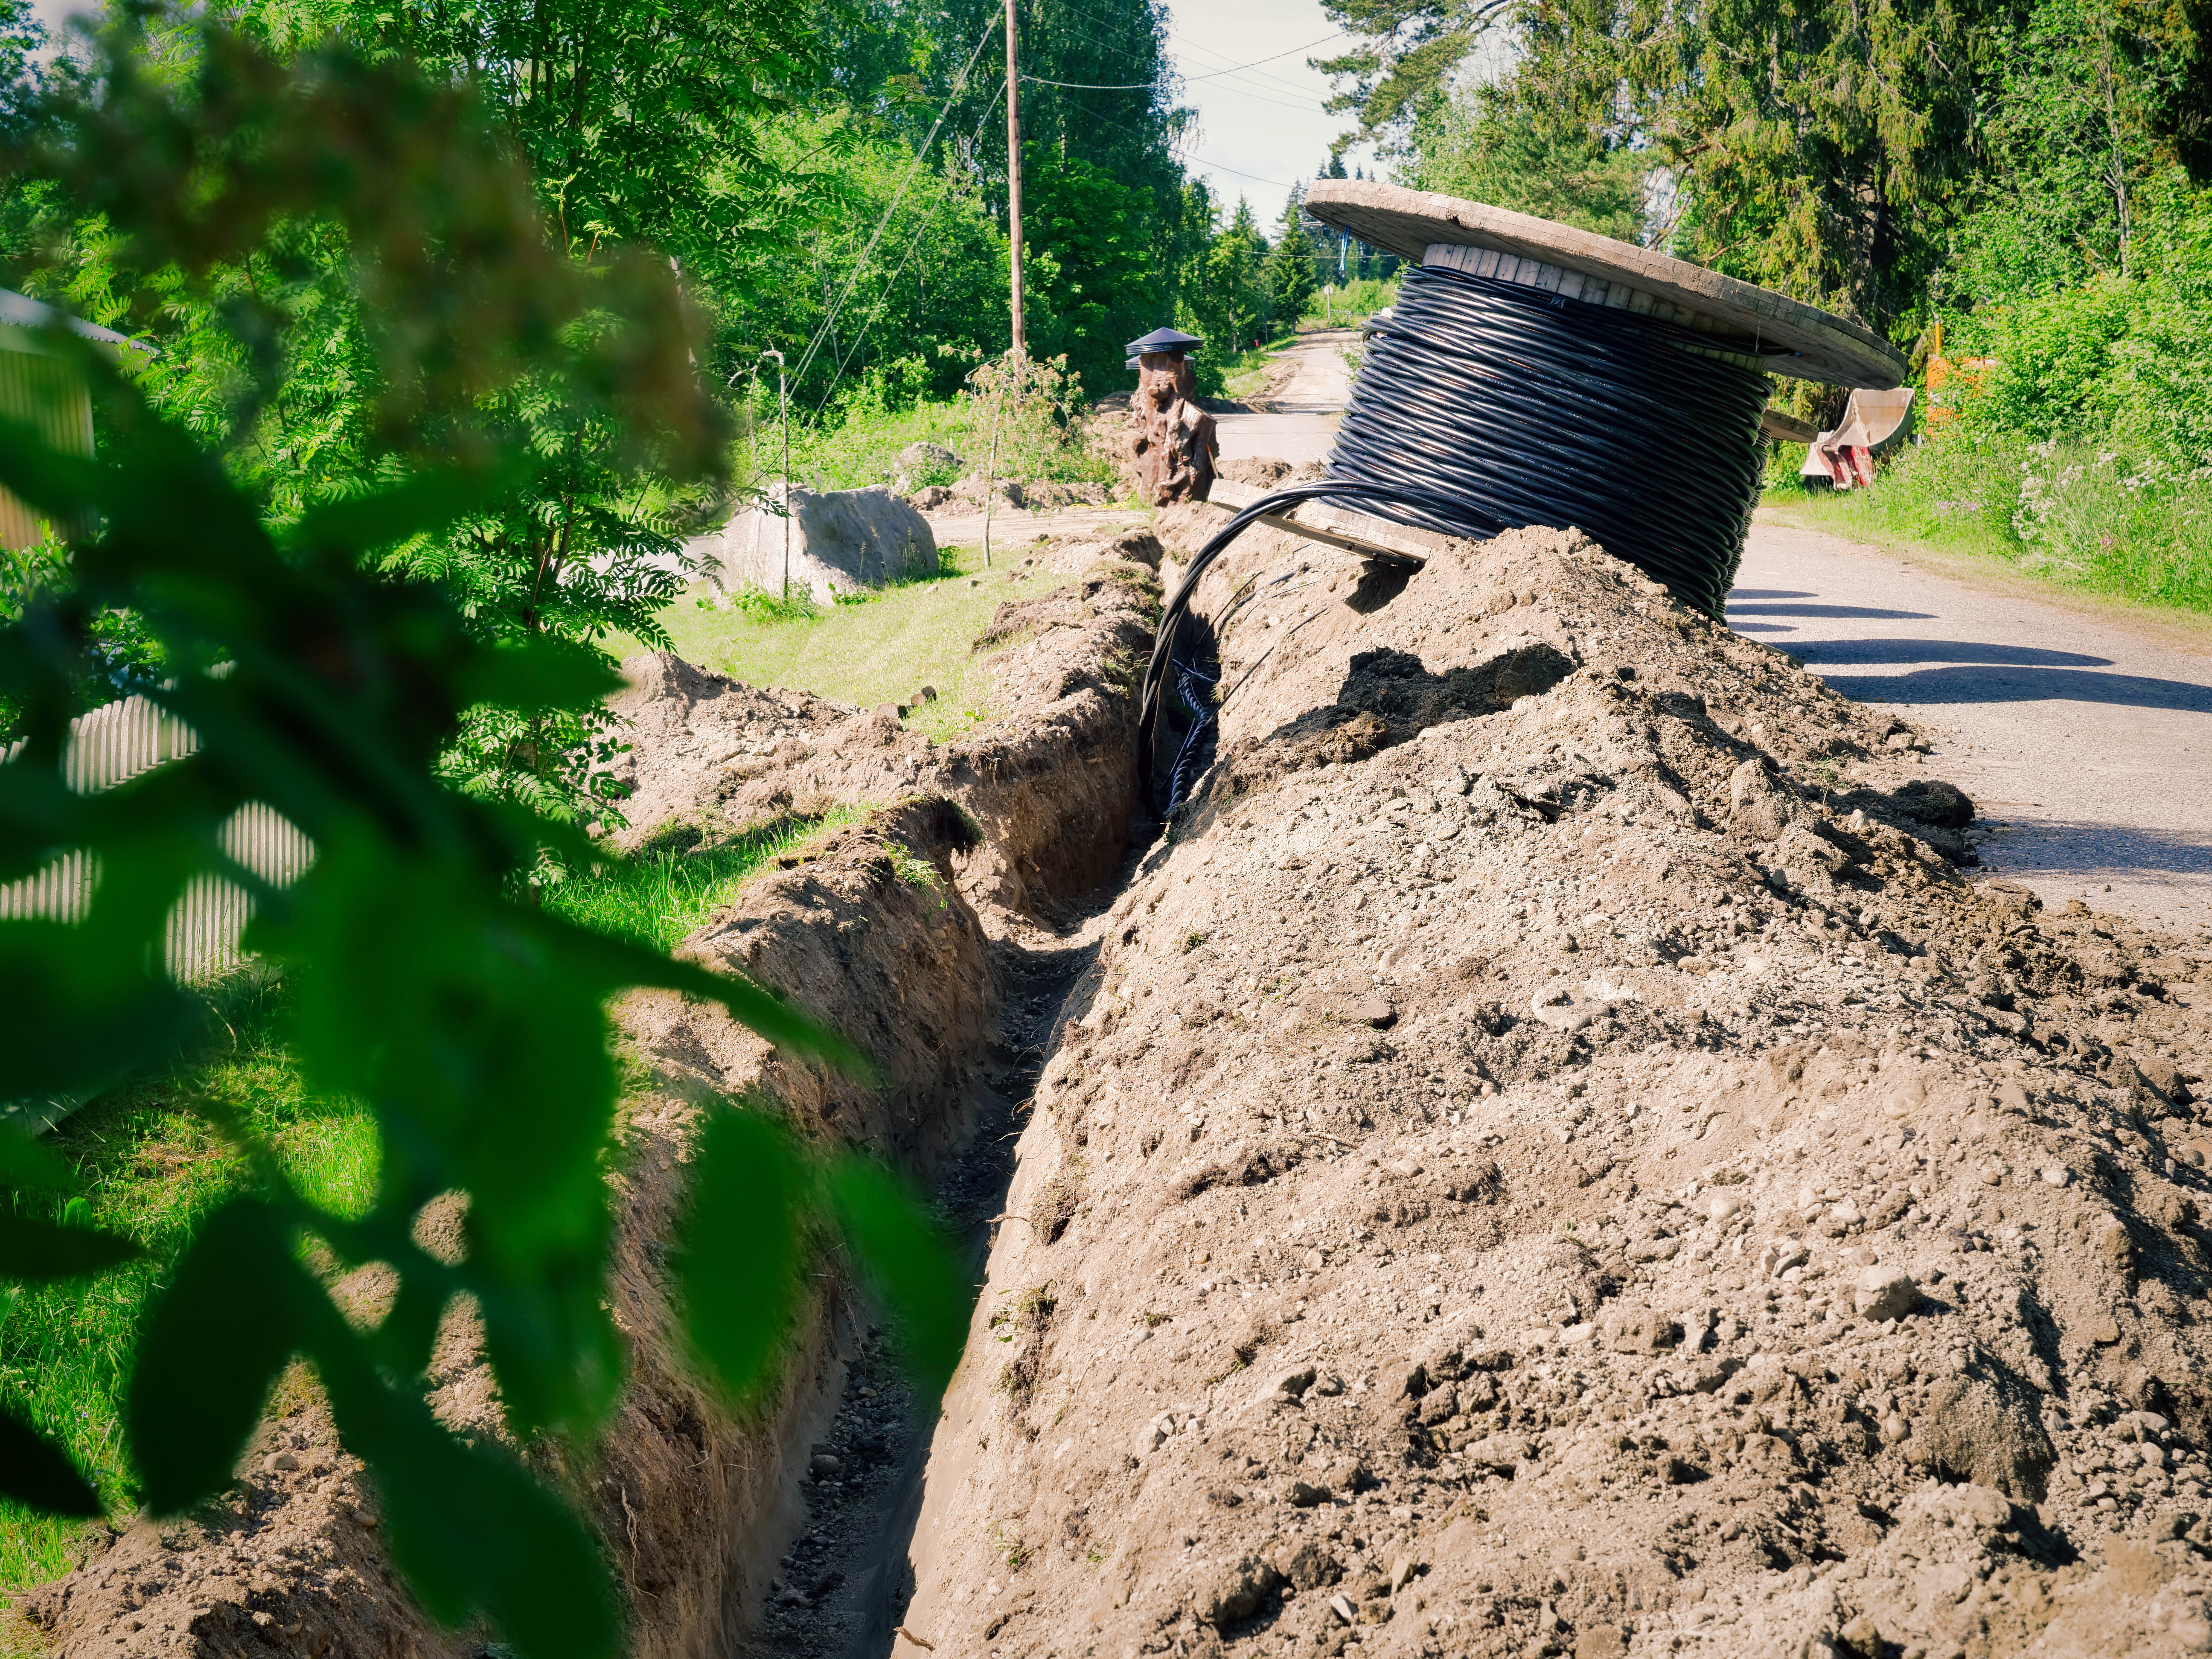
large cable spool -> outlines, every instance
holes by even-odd
[[[1190,772],[1191,734],[1212,718],[1192,697],[1197,667],[1174,656],[1193,592],[1212,562],[1249,523],[1302,500],[1324,499],[1418,528],[1477,539],[1531,525],[1579,529],[1661,582],[1680,601],[1719,619],[1741,556],[1763,470],[1759,424],[1776,374],[1860,388],[1894,387],[1908,368],[1900,353],[1870,331],[1797,301],[1634,245],[1482,204],[1369,181],[1322,179],[1311,185],[1305,207],[1316,218],[1409,262],[1397,304],[1370,323],[1357,382],[1323,480],[1245,507],[1194,557],[1165,611],[1145,684],[1139,730],[1147,787],[1171,808]],[[1163,690],[1172,682],[1191,719],[1166,778],[1155,755]]]

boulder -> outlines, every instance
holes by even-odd
[[[967,464],[959,454],[941,445],[923,441],[903,447],[893,457],[894,476],[892,487],[901,494],[908,493],[918,486],[942,485],[957,477]]]
[[[856,490],[817,491],[793,488],[789,492],[789,579],[793,589],[805,591],[820,605],[832,604],[836,592],[851,593],[938,570],[937,548],[929,524],[910,503],[880,485]],[[775,594],[783,592],[786,528],[782,492],[779,489],[733,517],[720,530],[688,544],[703,577],[722,593],[753,586]]]

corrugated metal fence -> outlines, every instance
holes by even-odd
[[[131,696],[73,720],[64,767],[70,786],[82,793],[109,788],[199,747],[196,732],[143,696]],[[179,983],[211,978],[240,963],[239,939],[252,908],[245,890],[216,876],[195,877],[168,917],[165,955],[168,971]],[[288,884],[303,872],[313,858],[312,842],[291,823],[264,805],[254,802],[240,809],[223,828],[224,849],[244,867],[277,884]],[[76,919],[86,913],[97,873],[97,859],[82,852],[68,854],[33,877],[0,887],[0,920],[32,918]],[[12,762],[20,744],[0,759]]]

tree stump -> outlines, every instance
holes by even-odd
[[[1206,498],[1212,483],[1217,445],[1215,421],[1195,402],[1194,379],[1189,359],[1181,352],[1145,353],[1139,359],[1139,382],[1132,410],[1137,429],[1131,442],[1140,485],[1155,505]]]

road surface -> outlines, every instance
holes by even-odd
[[[2026,883],[2053,906],[2070,898],[2183,931],[2212,926],[2212,635],[2017,591],[1948,576],[1820,532],[1755,523],[1727,615],[1733,627],[1794,653],[1848,696],[1896,710],[1936,742],[1925,771],[1956,782],[1974,798],[1991,833],[1980,849],[1989,874]]]

